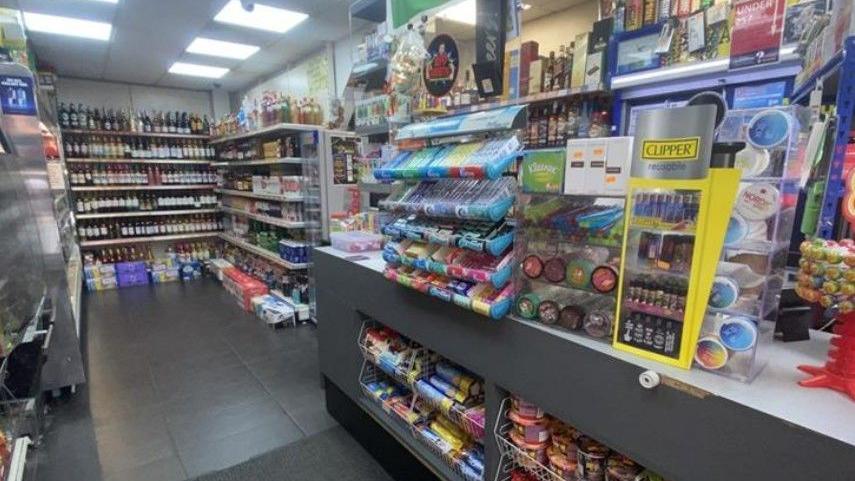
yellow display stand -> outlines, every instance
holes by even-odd
[[[618,296],[617,320],[613,341],[615,348],[649,359],[686,369],[690,367],[701,328],[725,235],[739,185],[740,169],[711,168],[706,178],[684,180],[631,178],[626,206],[623,249]]]

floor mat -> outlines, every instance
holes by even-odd
[[[256,457],[236,466],[197,477],[192,481],[376,481],[393,481],[385,471],[342,427],[335,427],[286,446]]]

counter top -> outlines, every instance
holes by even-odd
[[[651,370],[695,389],[694,396],[717,396],[772,416],[791,424],[845,443],[855,447],[855,402],[835,391],[824,389],[812,389],[799,387],[796,383],[807,376],[796,369],[797,364],[824,365],[831,335],[814,330],[809,341],[786,343],[776,341],[761,347],[760,355],[766,362],[765,366],[751,383],[745,383],[698,369],[685,370],[640,358],[613,348],[610,344],[538,323],[510,317],[498,322],[514,322],[549,334],[571,343],[599,352],[621,362],[629,363],[643,369]],[[339,251],[330,247],[321,247],[316,250],[347,261],[366,269],[382,274],[385,264],[379,251],[355,254]],[[485,323],[497,322],[484,318]]]

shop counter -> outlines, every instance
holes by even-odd
[[[777,341],[765,351],[768,363],[752,383],[746,384],[699,370],[685,370],[645,360],[612,348],[609,344],[539,324],[508,317],[497,322],[384,280],[380,253],[361,254],[367,260],[326,247],[314,249],[317,283],[320,367],[327,384],[328,409],[348,430],[363,430],[355,422],[353,405],[365,406],[359,380],[362,357],[356,340],[365,319],[374,319],[484,378],[488,426],[496,423],[502,400],[513,392],[672,481],[706,481],[764,479],[855,480],[855,403],[831,390],[801,388],[795,383],[805,376],[795,369],[798,364],[824,364],[830,336],[815,331],[810,341],[785,344]],[[486,480],[494,480],[501,456],[495,442],[488,436],[486,443]],[[432,464],[430,456],[420,456],[417,446],[404,446],[441,479],[449,478]],[[641,373],[655,372],[660,380],[657,386],[645,389],[639,380]],[[374,413],[360,418],[382,423]]]

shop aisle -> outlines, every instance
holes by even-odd
[[[273,330],[260,323],[257,318],[242,311],[215,280],[205,280],[185,284],[179,283],[98,293],[84,298],[88,341],[84,347],[88,366],[89,384],[66,401],[54,406],[42,449],[38,451],[40,481],[99,480],[183,480],[231,466],[274,449],[334,428],[337,423],[326,414],[318,370],[316,330],[311,326]],[[361,465],[374,462],[359,448],[365,459],[356,460]]]

